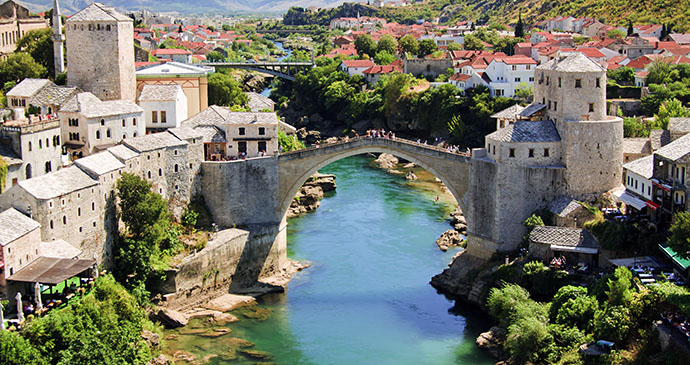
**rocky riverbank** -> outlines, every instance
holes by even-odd
[[[324,197],[324,193],[334,191],[337,186],[335,182],[336,176],[334,175],[321,174],[317,172],[309,178],[299,190],[292,202],[288,210],[287,216],[289,219],[314,210],[320,206],[320,200]]]

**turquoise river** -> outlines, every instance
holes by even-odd
[[[324,198],[315,212],[288,221],[288,251],[292,259],[309,261],[312,265],[296,275],[288,285],[286,293],[261,297],[258,311],[237,311],[240,321],[226,325],[232,331],[230,335],[214,338],[194,336],[194,322],[186,337],[183,330],[169,346],[187,351],[201,358],[209,356],[211,363],[233,363],[258,360],[240,353],[224,357],[209,355],[222,353],[224,337],[231,336],[254,342],[252,349],[270,354],[270,361],[282,364],[489,364],[494,362],[476,347],[475,340],[479,333],[488,329],[491,320],[475,309],[460,304],[456,306],[428,284],[431,277],[444,269],[457,251],[441,252],[433,242],[441,233],[450,228],[446,217],[453,207],[443,199],[435,203],[436,191],[423,182],[411,185],[400,175],[394,175],[372,166],[372,159],[365,156],[357,156],[337,161],[320,171],[337,175],[337,192]],[[209,327],[197,321],[196,327]]]

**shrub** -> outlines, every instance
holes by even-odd
[[[540,362],[539,355],[540,350],[545,348],[545,344],[553,343],[553,338],[549,332],[546,323],[534,317],[526,317],[518,320],[508,328],[508,335],[506,339],[505,345],[509,352],[513,361],[518,363],[533,362],[535,363]]]
[[[521,318],[528,317],[535,317],[542,321],[546,322],[548,318],[547,312],[544,306],[530,299],[528,291],[518,285],[505,283],[502,288],[491,288],[487,302],[491,315],[504,325],[507,325]]]
[[[591,327],[591,321],[595,313],[598,309],[599,305],[595,297],[584,296],[583,297],[571,298],[562,305],[558,312],[555,323],[562,324],[568,326],[574,326],[583,331],[588,331]]]
[[[587,289],[582,287],[568,285],[560,288],[554,296],[551,305],[549,315],[552,322],[555,322],[558,313],[562,305],[568,301],[576,298],[583,297],[587,296]]]
[[[627,338],[630,329],[631,321],[629,309],[623,306],[617,305],[613,305],[597,311],[594,316],[593,327],[593,332],[597,339],[602,339],[614,342],[620,342]]]

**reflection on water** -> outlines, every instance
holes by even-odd
[[[226,325],[233,332],[217,338],[197,338],[188,345],[220,351],[224,348],[219,339],[229,336],[245,339],[255,344],[254,349],[270,353],[272,361],[285,364],[305,363],[322,364],[460,364],[494,363],[477,349],[474,342],[479,332],[487,329],[487,318],[477,311],[459,306],[454,308],[453,303],[437,293],[428,283],[431,276],[442,271],[457,251],[441,252],[433,241],[449,227],[445,217],[454,207],[443,199],[434,204],[435,192],[410,189],[404,177],[392,175],[371,166],[371,158],[356,156],[333,163],[320,171],[337,175],[337,192],[323,200],[320,208],[313,213],[288,221],[288,247],[293,258],[309,260],[313,265],[297,275],[289,285],[286,294],[268,296],[261,299],[260,307],[272,310],[266,320],[252,319],[238,313],[240,321]],[[234,361],[257,361],[238,352],[239,356]],[[199,345],[195,342],[212,342],[218,345]],[[228,361],[216,358],[220,363]]]

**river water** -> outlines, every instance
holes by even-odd
[[[337,175],[337,192],[324,198],[320,207],[315,212],[288,221],[288,250],[291,258],[311,261],[311,267],[297,274],[289,284],[285,294],[267,296],[260,299],[259,313],[238,311],[240,321],[226,326],[232,330],[232,335],[255,343],[254,349],[270,353],[272,361],[283,364],[485,364],[494,363],[473,343],[479,333],[488,329],[489,320],[476,310],[458,305],[438,294],[428,283],[431,277],[443,270],[457,251],[441,252],[433,241],[448,228],[447,215],[455,207],[443,199],[434,204],[436,191],[427,188],[430,184],[422,182],[412,185],[399,175],[392,175],[372,166],[372,159],[365,156],[355,156],[333,163],[320,171]],[[189,339],[185,346],[182,337],[171,346],[198,350],[197,355],[222,352],[220,340],[204,338]],[[422,172],[415,172],[422,178],[434,179]],[[213,359],[222,363],[231,359],[227,357]],[[253,358],[238,356],[236,361],[245,361]]]

